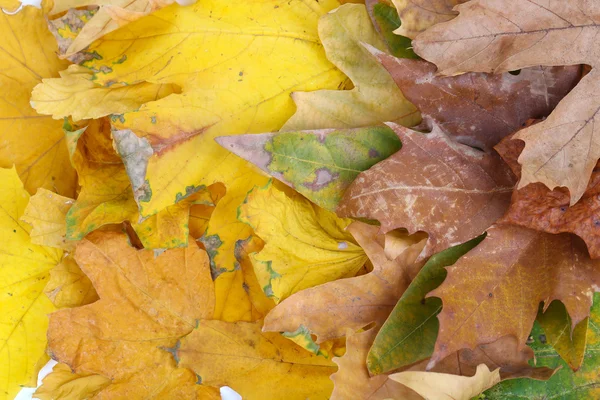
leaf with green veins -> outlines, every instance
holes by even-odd
[[[399,28],[401,24],[396,8],[387,0],[365,0],[367,10],[375,28],[386,44],[392,55],[401,58],[420,59],[412,50],[411,39],[406,37],[395,34],[393,31]]]
[[[321,207],[333,211],[337,206],[345,190],[354,180],[358,174],[390,156],[401,148],[401,142],[393,130],[386,126],[341,130],[320,130],[225,136],[216,138],[218,143],[235,154],[256,165],[262,170],[296,190]]]
[[[571,333],[572,324],[571,319],[563,303],[559,301],[555,300],[550,305],[545,312],[539,311],[537,319],[545,333],[545,338],[535,338],[533,339],[545,341],[553,346],[556,351],[574,372],[580,368],[583,361],[586,348],[586,333],[588,329],[589,318],[582,320]]]
[[[598,372],[600,364],[600,293],[595,293],[594,298],[594,303],[592,307],[587,334],[587,347],[581,368],[576,372],[572,371],[548,341],[544,343],[540,340],[540,336],[546,334],[537,321],[531,334],[533,341],[530,345],[534,351],[538,366],[547,366],[553,368],[562,367],[551,379],[545,382],[527,379],[516,379],[502,382],[484,393],[483,400],[545,400],[549,399],[562,400],[590,400],[600,398],[600,376]]]
[[[375,375],[391,371],[427,358],[432,354],[437,336],[439,324],[436,316],[442,309],[442,300],[435,297],[424,297],[431,291],[439,286],[444,280],[446,276],[446,267],[452,265],[461,257],[481,242],[485,236],[484,234],[468,242],[448,249],[434,255],[427,262],[402,296],[379,332],[367,357],[367,366],[371,374]]]

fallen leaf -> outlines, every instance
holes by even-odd
[[[83,272],[71,255],[68,255],[54,268],[50,272],[50,277],[44,289],[44,293],[57,308],[75,307],[93,303],[98,300],[98,296],[89,278]]]
[[[469,0],[392,0],[399,14],[402,24],[394,33],[400,35],[413,39],[421,32],[430,27],[439,23],[450,20],[456,16],[457,12],[453,10],[453,7]]]
[[[30,234],[31,242],[35,244],[57,248],[65,250],[72,250],[74,245],[73,243],[66,240],[66,215],[75,200],[57,194],[46,189],[40,188],[35,195],[31,196],[21,219],[32,227]]]
[[[520,345],[524,346],[534,321],[539,303],[544,302],[546,309],[554,299],[564,304],[571,318],[571,330],[589,315],[589,308],[592,304],[593,293],[600,282],[598,262],[590,259],[581,240],[570,234],[552,235],[510,225],[499,225],[489,229],[483,242],[459,260],[454,266],[447,268],[448,276],[441,286],[427,295],[442,298],[443,308],[438,316],[440,328],[434,352],[429,365],[433,365],[455,351],[464,348],[473,348],[480,343],[487,343],[509,334],[515,335]]]
[[[35,392],[33,397],[42,400],[53,400],[57,399],[70,400],[78,400],[92,397],[110,384],[110,379],[100,375],[94,374],[79,374],[73,373],[67,365],[59,363],[53,367],[52,371],[44,378],[42,384]]]
[[[586,338],[589,324],[589,317],[580,322],[572,329],[572,323],[568,313],[564,305],[558,301],[553,301],[546,310],[538,313],[537,320],[545,333],[544,337],[540,337],[533,339],[542,341],[542,339],[552,345],[554,349],[569,366],[573,371],[577,371],[582,365],[587,342]]]
[[[60,45],[60,52],[61,58],[67,58],[85,49],[89,45],[109,33],[127,24],[166,6],[173,4],[176,0],[80,0],[55,0],[49,15],[56,15],[68,11],[66,15],[54,21],[57,39]],[[99,7],[85,13],[70,13],[76,8],[90,7],[97,6]],[[176,2],[187,5],[192,4],[195,0],[181,0]]]
[[[321,130],[226,136],[215,139],[221,146],[257,166],[263,171],[289,186],[306,197],[319,206],[331,211],[335,210],[344,192],[358,174],[390,156],[401,148],[401,143],[396,134],[389,127],[372,127],[343,130]]]
[[[419,58],[412,50],[411,40],[409,38],[397,35],[393,31],[401,25],[398,13],[390,0],[366,0],[365,5],[374,27],[385,43],[390,53],[397,57],[406,58]]]
[[[426,297],[427,293],[438,287],[446,277],[445,267],[453,264],[460,258],[483,240],[483,235],[464,244],[450,248],[432,256],[427,262],[400,298],[376,336],[366,358],[366,364],[370,373],[376,375],[389,372],[412,364],[425,359],[431,355],[433,351],[438,332],[439,326],[436,316],[442,309],[442,303],[440,299],[435,297]]]
[[[266,295],[278,303],[298,291],[341,278],[354,276],[367,260],[365,253],[355,242],[353,236],[344,230],[352,221],[339,218],[333,213],[315,206],[307,200],[295,193],[290,196],[275,188],[269,183],[266,187],[253,189],[239,209],[239,219],[253,228],[256,233],[266,244],[260,252],[250,255],[258,281]]]
[[[120,114],[138,109],[142,105],[148,102],[157,100],[178,91],[174,85],[164,84],[141,83],[119,87],[105,87],[96,85],[92,79],[93,75],[89,69],[76,65],[70,65],[67,70],[59,72],[61,78],[46,78],[32,89],[30,105],[40,114],[52,115],[55,120],[70,116],[75,121],[100,118],[112,114]]]
[[[569,207],[570,202],[569,189],[562,187],[551,190],[542,183],[532,183],[513,192],[511,203],[506,213],[500,221],[504,223],[521,226],[549,233],[574,233],[585,241],[591,258],[600,258],[600,222],[597,218],[597,211],[600,207],[600,171],[597,164],[586,190],[580,200],[574,205]],[[511,140],[515,135],[507,137],[495,148],[519,178],[520,177],[521,167],[516,160],[523,150],[524,144],[521,140]]]
[[[436,76],[436,65],[423,61],[396,58],[367,45],[368,50],[377,58],[390,74],[406,98],[416,106],[428,125],[437,125],[446,133],[461,143],[489,151],[503,138],[519,129],[528,119],[540,119],[549,115],[559,102],[578,82],[581,76],[580,66],[564,67],[539,67],[522,69],[518,75],[508,73],[493,75],[482,73],[469,73],[453,77]]]
[[[460,16],[446,24],[434,26],[419,36],[413,43],[416,52],[424,58],[435,63],[442,74],[453,75],[469,71],[498,73],[538,65],[572,65],[585,64],[595,66],[598,56],[593,46],[595,34],[598,30],[597,20],[598,12],[593,3],[579,0],[565,4],[560,2],[545,4],[515,0],[479,0],[466,3],[458,7]],[[514,138],[525,140],[526,145],[518,161],[523,166],[519,189],[533,182],[540,182],[552,189],[563,186],[570,190],[570,205],[575,204],[583,195],[594,167],[600,156],[600,147],[595,121],[600,105],[596,96],[600,82],[593,68],[563,100],[546,120],[521,131]]]
[[[15,168],[0,170],[0,227],[0,281],[2,286],[0,297],[0,359],[4,361],[0,362],[0,397],[12,400],[23,386],[36,386],[37,374],[48,358],[45,353],[46,345],[46,331],[48,324],[47,314],[54,310],[54,306],[43,294],[44,288],[49,278],[49,271],[60,263],[63,251],[31,243],[29,226],[19,221],[29,200],[29,196],[18,176]]]
[[[297,112],[282,127],[282,131],[291,131],[328,128],[351,128],[369,126],[383,122],[392,121],[408,126],[412,126],[420,121],[420,117],[414,106],[404,98],[401,91],[396,89],[390,76],[375,59],[368,54],[361,45],[362,42],[368,43],[383,51],[387,47],[373,26],[364,4],[347,4],[340,7],[333,12],[323,16],[319,21],[319,35],[327,54],[328,59],[351,79],[355,87],[351,90],[322,90],[314,92],[294,92],[292,96],[297,107]]]
[[[410,371],[402,372],[390,375],[389,379],[396,381],[410,388],[427,399],[469,400],[475,396],[488,389],[501,381],[499,368],[492,371],[491,372],[485,364],[482,364],[477,367],[477,373],[472,377],[468,377],[432,372]]]
[[[129,246],[124,235],[111,232],[94,232],[78,243],[75,253],[75,260],[93,283],[101,299],[87,306],[61,310],[51,314],[48,332],[50,354],[58,361],[66,364],[77,374],[99,374],[110,379],[112,383],[96,395],[105,398],[218,398],[218,392],[213,388],[196,384],[196,377],[190,370],[176,367],[175,362],[166,349],[174,346],[179,338],[191,332],[200,318],[212,317],[214,306],[214,290],[206,253],[192,244],[184,249],[170,249],[157,256],[150,250],[137,250]]]
[[[551,380],[544,382],[521,379],[510,380],[499,384],[485,393],[485,398],[489,400],[506,400],[556,398],[567,400],[588,400],[597,399],[600,394],[600,380],[598,374],[599,361],[598,356],[600,332],[600,296],[595,293],[587,336],[587,348],[581,369],[577,372],[572,371],[548,341],[544,342],[540,339],[545,333],[537,322],[531,334],[533,341],[530,345],[535,352],[537,364],[560,369]]]
[[[384,233],[397,228],[406,228],[410,234],[423,230],[430,235],[422,257],[430,255],[478,236],[503,215],[509,203],[515,180],[510,170],[497,154],[488,154],[451,141],[437,126],[427,135],[393,124],[388,124],[402,140],[402,149],[389,158],[360,174],[347,190],[337,210],[340,216],[375,219],[381,222],[381,229]]]
[[[190,368],[202,379],[202,383],[213,386],[229,386],[237,392],[245,399],[328,399],[332,389],[332,384],[328,376],[335,371],[335,365],[327,359],[310,353],[276,333],[261,332],[261,320],[253,323],[243,322],[232,323],[214,320],[200,320],[197,328],[181,340],[176,352],[180,366]]]
[[[69,163],[69,159],[61,127],[61,122],[52,120],[50,116],[40,116],[30,107],[29,100],[31,91],[42,79],[56,76],[67,65],[56,57],[56,46],[51,34],[47,30],[42,10],[27,6],[15,15],[9,15],[0,11],[0,34],[4,38],[0,47],[0,72],[0,87],[2,87],[2,97],[0,101],[0,158],[0,168],[10,168],[14,163],[28,193],[34,194],[37,188],[42,187],[56,192],[64,196],[73,196],[77,185],[75,172]]]

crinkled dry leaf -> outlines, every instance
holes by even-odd
[[[367,48],[382,64],[391,75],[402,92],[420,111],[425,121],[430,125],[436,124],[447,134],[462,143],[489,151],[503,138],[521,128],[526,121],[534,118],[539,119],[548,116],[559,102],[579,81],[581,74],[581,68],[577,66],[569,67],[543,67],[527,68],[520,71],[518,75],[507,73],[495,75],[480,73],[470,73],[452,77],[436,76],[436,66],[428,62],[396,58],[369,46]]]
[[[428,295],[442,298],[443,308],[438,316],[440,328],[430,366],[458,350],[464,348],[473,348],[479,343],[487,343],[509,334],[515,335],[523,348],[536,316],[539,303],[543,301],[546,307],[555,299],[564,303],[571,318],[571,330],[588,316],[594,291],[600,286],[600,265],[589,257],[582,240],[571,234],[552,235],[514,226],[500,225],[490,228],[484,241],[448,269],[448,276],[441,286]]]
[[[47,314],[53,311],[54,307],[44,294],[44,288],[49,278],[49,271],[60,262],[63,251],[31,243],[29,226],[19,221],[29,200],[29,195],[24,189],[15,169],[12,169],[0,169],[0,255],[0,311],[0,371],[0,398],[13,399],[22,386],[36,386],[37,374],[48,358],[45,353],[46,345],[46,331],[48,324]]]
[[[167,348],[174,347],[178,339],[195,329],[198,319],[212,317],[214,310],[214,290],[206,253],[191,242],[186,249],[170,249],[157,256],[150,250],[137,250],[129,246],[125,235],[109,232],[94,232],[77,244],[74,258],[93,283],[100,297],[99,301],[83,307],[61,310],[51,315],[48,333],[50,352],[55,359],[66,364],[77,374],[96,373],[111,379],[111,383],[98,394],[104,398],[180,398],[216,397],[216,389],[196,384],[196,377],[191,371],[177,367]]]
[[[300,327],[304,327],[317,337],[317,343],[343,336],[347,329],[358,330],[374,322],[381,326],[409,283],[408,267],[415,261],[425,244],[425,239],[419,237],[414,239],[414,243],[393,260],[387,258],[381,245],[375,241],[379,228],[354,221],[348,229],[368,256],[373,265],[373,271],[364,275],[330,282],[304,290],[290,297],[274,308],[265,319],[264,331],[292,332]]]
[[[564,2],[542,2],[511,0],[476,0],[460,5],[457,9],[460,13],[459,17],[445,24],[435,26],[419,36],[413,43],[416,53],[437,65],[442,74],[453,75],[468,71],[498,73],[538,65],[569,65],[586,64],[596,67],[599,56],[594,40],[599,30],[597,22],[600,17],[600,11],[594,2],[579,0]],[[521,131],[514,138],[525,140],[526,146],[518,160],[523,167],[519,188],[535,182],[540,182],[552,189],[560,185],[569,189],[571,205],[575,204],[582,196],[587,186],[590,175],[600,155],[600,141],[595,123],[600,107],[599,98],[595,95],[600,89],[600,81],[597,70],[593,69],[563,100],[546,120]]]
[[[394,33],[413,39],[422,31],[436,24],[450,20],[456,16],[457,12],[453,11],[453,6],[463,3],[469,0],[392,0],[397,10],[401,20],[401,25]]]
[[[67,400],[77,400],[90,398],[110,384],[110,379],[100,375],[94,374],[81,374],[73,373],[67,365],[59,363],[53,367],[52,371],[44,378],[42,384],[35,392],[33,397],[42,400],[54,400],[58,399]]]
[[[10,168],[14,163],[28,193],[34,194],[37,188],[42,187],[66,196],[73,196],[76,188],[75,170],[71,167],[61,128],[61,122],[52,120],[52,117],[38,115],[29,104],[31,90],[44,78],[55,77],[66,65],[57,58],[55,41],[47,30],[42,11],[33,7],[25,7],[15,15],[8,15],[0,11],[0,34],[3,39],[0,45],[0,85],[2,92],[0,99],[0,168]]]
[[[347,190],[337,210],[340,215],[380,220],[382,233],[398,228],[406,228],[411,234],[421,230],[429,234],[429,240],[424,252],[425,257],[478,236],[503,215],[509,203],[515,180],[510,170],[497,154],[488,154],[454,142],[437,127],[429,134],[424,134],[393,124],[389,124],[402,140],[402,149],[389,158],[360,174]]]
[[[390,128],[381,126],[343,130],[321,130],[226,136],[217,138],[217,142],[230,151],[259,167],[263,171],[291,187],[321,207],[331,211],[335,210],[344,192],[358,174],[390,156],[401,148],[401,143],[397,136]]]
[[[348,219],[341,219],[331,212],[314,205],[294,192],[289,196],[269,184],[265,187],[253,189],[239,209],[239,219],[252,227],[256,233],[266,244],[260,252],[250,255],[258,281],[266,294],[276,302],[281,301],[298,291],[341,278],[354,276],[367,260],[365,253],[355,242],[353,236],[344,230],[352,221]]]
[[[401,91],[394,87],[392,79],[382,66],[360,46],[362,42],[368,43],[383,51],[386,47],[374,28],[364,5],[360,4],[347,4],[320,18],[319,23],[319,35],[325,48],[328,59],[351,79],[355,87],[351,90],[324,90],[313,92],[294,92],[292,96],[297,106],[297,111],[281,129],[285,131],[330,128],[350,128],[368,126],[388,121],[394,121],[403,125],[411,126],[419,122],[420,117],[414,106],[404,98]]]
[[[332,384],[328,377],[335,371],[335,365],[327,359],[310,353],[278,334],[261,331],[261,320],[253,323],[243,322],[232,323],[214,320],[200,320],[198,327],[180,341],[176,353],[180,366],[192,368],[205,384],[215,386],[228,386],[234,389],[245,399],[251,400],[256,399],[328,399],[332,389]]]

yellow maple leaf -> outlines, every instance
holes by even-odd
[[[15,15],[10,15],[0,12],[0,34],[3,39],[0,45],[0,85],[2,92],[0,99],[0,168],[10,168],[14,163],[28,193],[34,194],[37,188],[42,187],[55,191],[62,195],[73,196],[76,188],[76,174],[70,165],[60,121],[53,121],[51,117],[38,115],[30,106],[29,101],[31,91],[42,79],[56,76],[67,65],[56,57],[56,44],[48,30],[41,10],[31,7],[25,7]]]
[[[368,259],[361,247],[357,245],[351,234],[345,230],[352,220],[339,218],[333,213],[315,205],[297,193],[293,193],[289,196],[270,185],[263,188],[256,188],[249,194],[239,210],[239,219],[253,227],[258,236],[267,243],[260,252],[251,255],[252,260],[258,280],[265,293],[278,303],[298,291],[337,279],[354,276]]]
[[[0,399],[13,399],[20,389],[20,385],[35,385],[38,371],[48,359],[45,353],[46,343],[45,331],[48,325],[47,314],[53,311],[54,307],[42,292],[49,278],[49,271],[61,261],[62,250],[32,244],[29,234],[31,229],[19,220],[29,200],[29,195],[24,189],[15,169],[0,169],[0,232],[0,280],[2,287],[0,294],[0,358]]]
[[[53,400],[57,399],[66,400],[77,400],[90,398],[98,392],[110,384],[110,379],[96,374],[79,374],[73,373],[67,365],[59,363],[53,367],[52,372],[45,377],[42,384],[35,392],[34,397],[41,400]]]
[[[247,238],[252,231],[236,219],[237,208],[246,193],[256,185],[265,185],[266,179],[246,163],[215,143],[213,139],[224,134],[265,132],[279,129],[294,111],[294,105],[289,95],[292,91],[337,88],[345,76],[328,62],[317,34],[317,21],[320,16],[339,5],[335,0],[318,1],[314,0],[255,0],[238,4],[234,7],[226,0],[211,0],[187,7],[167,7],[127,25],[127,29],[116,31],[94,42],[87,51],[98,56],[83,64],[94,72],[94,82],[107,86],[146,82],[179,85],[183,93],[145,104],[138,111],[127,113],[113,122],[115,129],[133,131],[140,139],[137,149],[150,155],[144,161],[127,170],[143,217],[153,215],[201,187],[224,181],[228,193],[215,209],[205,237],[213,243],[219,243],[218,248],[213,249],[213,272],[232,271],[235,264],[234,250],[237,240]]]
[[[99,395],[103,398],[155,398],[159,399],[212,398],[217,396],[216,389],[196,384],[197,378],[191,371],[177,367],[168,349],[174,347],[178,338],[191,332],[199,319],[212,317],[214,309],[214,290],[206,253],[192,243],[186,249],[170,249],[157,256],[150,250],[137,250],[129,246],[125,235],[112,232],[94,232],[78,243],[74,258],[95,285],[101,300],[84,307],[60,310],[51,315],[48,331],[49,348],[53,358],[68,365],[77,374],[96,373],[111,379],[111,384],[103,389]]]

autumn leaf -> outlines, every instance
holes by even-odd
[[[497,154],[487,154],[464,145],[454,143],[437,127],[427,135],[393,124],[389,124],[402,141],[402,149],[389,158],[359,175],[346,192],[337,210],[341,216],[375,219],[381,222],[381,229],[383,233],[398,228],[406,228],[411,234],[421,230],[429,234],[429,240],[422,256],[427,256],[476,237],[503,215],[509,203],[515,180],[510,170]]]
[[[424,246],[424,238],[418,237],[413,239],[413,244],[394,259],[387,259],[382,246],[375,241],[379,228],[356,222],[347,228],[367,254],[373,265],[373,271],[365,275],[330,282],[304,290],[290,297],[274,308],[265,319],[264,331],[291,332],[303,326],[316,336],[316,343],[341,337],[346,333],[346,329],[358,330],[374,322],[381,325],[408,285],[409,281],[407,269],[415,260]]]
[[[455,5],[463,3],[469,0],[392,0],[397,10],[401,20],[401,25],[394,33],[413,39],[417,36],[418,33],[436,24],[447,21],[455,17],[458,14],[452,9]]]
[[[59,195],[46,189],[40,188],[35,195],[31,197],[25,209],[21,220],[25,222],[31,226],[30,238],[32,243],[67,250],[73,250],[73,243],[66,240],[66,216],[74,201],[70,198]]]
[[[339,130],[321,130],[244,135],[224,136],[216,139],[223,147],[257,166],[263,171],[289,186],[303,195],[319,206],[331,211],[335,210],[345,190],[354,180],[358,174],[390,156],[401,148],[401,143],[397,136],[389,127],[376,127]]]
[[[374,27],[381,37],[387,46],[387,50],[394,56],[402,58],[418,58],[412,50],[411,39],[397,35],[393,31],[399,27],[401,23],[397,12],[390,0],[366,0],[365,5]]]
[[[181,340],[176,351],[180,366],[192,369],[202,380],[203,384],[215,386],[228,386],[239,392],[244,399],[328,399],[333,388],[328,376],[335,371],[335,365],[323,357],[312,354],[276,333],[261,332],[261,321],[252,323],[246,322],[233,323],[214,320],[201,320],[195,330]]]
[[[35,392],[34,397],[41,400],[54,400],[58,398],[66,400],[77,400],[92,397],[110,384],[110,379],[100,375],[94,374],[79,374],[73,373],[68,365],[59,363],[53,367],[52,372],[45,377],[41,386]]]
[[[457,260],[483,240],[483,236],[472,240],[467,243],[450,248],[432,256],[423,267],[400,298],[376,336],[366,358],[366,364],[370,373],[376,375],[389,372],[425,359],[432,354],[437,336],[439,325],[436,316],[442,309],[442,303],[440,299],[435,297],[426,297],[427,293],[438,287],[446,277],[446,271],[444,267],[454,264]]]
[[[538,65],[570,65],[587,64],[595,67],[597,55],[593,48],[593,36],[599,30],[595,22],[598,11],[592,3],[577,0],[568,4],[556,3],[542,5],[534,2],[490,0],[478,0],[469,2],[458,7],[459,17],[445,24],[435,26],[419,36],[413,43],[416,52],[424,58],[436,64],[442,74],[453,75],[469,71],[498,73]],[[531,183],[540,182],[553,189],[562,185],[570,190],[570,205],[575,204],[583,195],[593,169],[600,155],[595,122],[599,107],[595,94],[600,84],[596,71],[592,70],[563,100],[546,120],[521,131],[514,138],[524,140],[526,144],[518,162],[523,166],[519,189]]]
[[[148,398],[177,398],[216,397],[214,389],[196,384],[196,377],[191,371],[175,367],[175,362],[166,349],[174,347],[178,339],[192,331],[198,319],[212,317],[214,309],[214,291],[207,254],[193,244],[184,249],[170,249],[155,257],[153,250],[137,250],[129,246],[124,235],[111,232],[95,232],[78,243],[75,253],[75,260],[93,283],[101,299],[87,306],[61,310],[51,315],[48,333],[50,352],[55,359],[66,364],[77,374],[98,374],[110,379],[111,384],[102,389],[98,396],[105,398],[141,397]]]
[[[18,176],[15,168],[0,170],[0,227],[0,278],[2,289],[0,295],[0,359],[4,360],[0,364],[0,398],[13,399],[22,386],[35,386],[39,369],[44,365],[48,358],[45,353],[46,345],[47,314],[54,311],[54,307],[48,298],[44,296],[44,288],[49,278],[49,271],[60,262],[63,251],[33,244],[30,238],[30,226],[19,221],[29,200],[29,196]]]
[[[2,135],[0,142],[0,168],[10,168],[15,165],[27,191],[32,195],[40,187],[52,190],[64,196],[73,196],[77,185],[75,171],[70,165],[60,121],[53,121],[50,117],[38,115],[29,105],[29,97],[32,89],[44,78],[54,77],[67,65],[56,57],[56,45],[52,36],[46,29],[46,24],[41,10],[33,7],[25,7],[15,15],[8,15],[0,11],[0,33],[4,39],[0,45],[0,61],[2,96],[0,103],[0,131]]]
[[[592,295],[600,279],[598,262],[590,259],[581,240],[575,236],[567,234],[553,235],[513,226],[499,225],[489,229],[483,242],[447,269],[449,274],[443,284],[428,295],[442,298],[443,308],[438,316],[440,328],[430,366],[457,350],[464,348],[472,348],[479,343],[487,343],[509,334],[516,336],[520,344],[524,346],[534,321],[539,303],[543,302],[547,308],[553,300],[559,300],[564,304],[571,318],[571,330],[589,315],[589,309],[592,304]]]
[[[355,242],[353,236],[344,230],[352,221],[339,218],[333,213],[315,206],[307,200],[297,194],[289,196],[269,184],[263,188],[254,188],[239,209],[239,219],[252,227],[256,233],[266,244],[260,252],[250,255],[258,281],[266,295],[278,303],[298,291],[341,278],[354,276],[367,260],[365,253]]]
[[[577,372],[573,372],[563,360],[547,339],[545,331],[536,323],[531,334],[532,340],[531,347],[535,352],[538,365],[542,365],[554,368],[562,366],[552,379],[546,382],[519,379],[503,382],[485,393],[485,400],[514,400],[526,398],[536,399],[541,398],[558,398],[566,400],[581,400],[596,399],[600,393],[598,373],[598,339],[600,335],[599,305],[600,295],[594,294],[594,305],[591,311],[589,327],[587,331],[587,347],[581,369]]]
[[[446,133],[461,143],[489,151],[503,138],[519,129],[529,119],[540,119],[549,115],[559,102],[580,80],[581,67],[539,67],[522,69],[518,74],[508,73],[493,75],[481,73],[469,73],[452,77],[437,76],[435,65],[421,61],[396,58],[367,45],[368,50],[377,58],[391,75],[408,100],[415,104],[428,125],[437,125]]]
[[[414,106],[405,99],[400,90],[396,90],[390,77],[374,58],[370,57],[361,45],[362,41],[382,50],[386,49],[385,43],[381,40],[371,22],[365,6],[361,4],[347,4],[320,18],[319,23],[319,35],[325,48],[328,59],[351,79],[355,87],[351,90],[324,90],[313,92],[294,92],[292,96],[297,106],[297,111],[282,127],[282,131],[290,131],[329,128],[350,128],[366,126],[388,121],[394,121],[403,125],[411,126],[419,122],[420,117]]]

